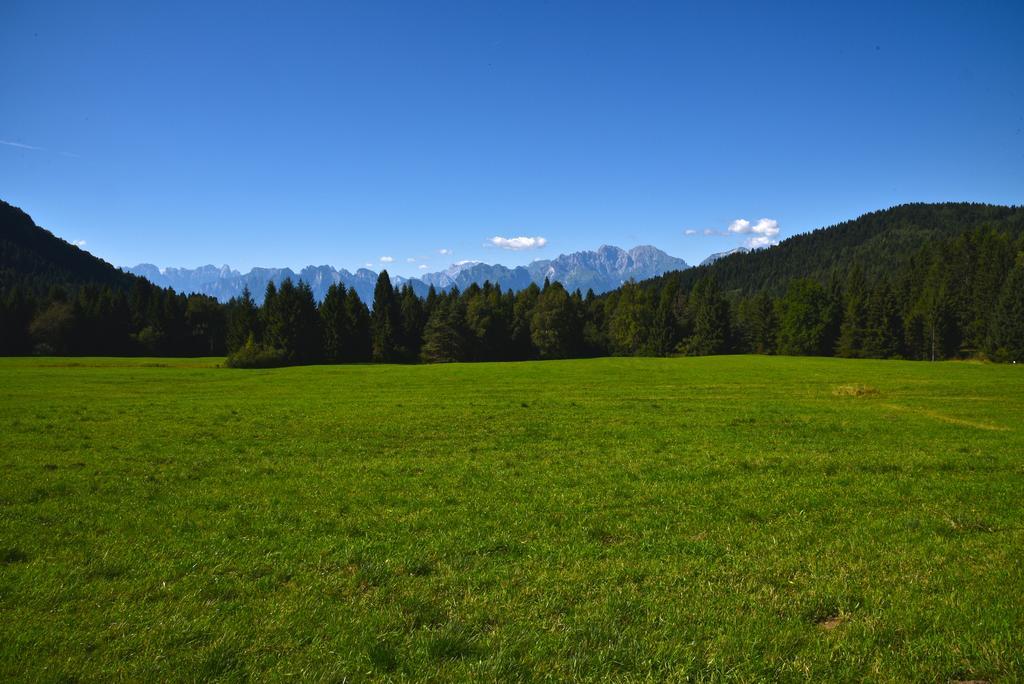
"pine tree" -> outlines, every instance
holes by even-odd
[[[863,342],[863,355],[870,358],[891,358],[902,355],[903,346],[902,341],[903,323],[890,287],[883,281],[872,289],[867,300],[867,311],[865,332]]]
[[[678,327],[674,309],[678,291],[678,282],[672,279],[663,286],[659,295],[657,307],[653,313],[648,338],[644,346],[646,352],[655,356],[666,356],[674,352],[679,342]]]
[[[350,353],[350,347],[353,343],[353,324],[348,307],[346,306],[347,290],[343,284],[338,283],[330,286],[327,291],[319,309],[323,339],[323,358],[326,363],[340,363],[345,361]]]
[[[622,285],[615,295],[609,298],[608,305],[610,312],[607,323],[608,336],[614,355],[637,355],[644,349],[649,336],[651,311],[646,291],[640,288],[633,280]]]
[[[258,337],[258,323],[259,313],[248,286],[245,286],[240,297],[232,299],[228,306],[228,327],[226,335],[226,346],[229,354],[245,346],[250,336]]]
[[[420,358],[427,363],[442,363],[462,361],[467,358],[463,315],[461,303],[457,293],[453,295],[438,295],[429,318],[426,324]]]
[[[506,347],[509,334],[509,322],[505,314],[500,288],[493,287],[489,282],[485,282],[484,287],[475,291],[468,289],[464,296],[466,329],[469,335],[470,356],[475,360],[499,360],[507,357],[508,351]]]
[[[819,283],[810,279],[795,279],[790,285],[784,298],[779,303],[779,336],[778,345],[780,353],[792,355],[827,355],[831,351],[828,347],[826,333],[830,315],[829,300],[825,290]]]
[[[516,360],[522,360],[536,358],[537,352],[531,337],[531,320],[533,311],[539,299],[541,292],[535,282],[516,293],[513,308],[511,351],[511,359]]]
[[[309,284],[300,280],[299,284],[295,289],[295,318],[296,322],[295,347],[295,353],[297,360],[303,363],[313,363],[321,360],[323,352],[322,345],[322,334],[320,328],[320,319],[315,298]]]
[[[693,311],[693,333],[687,343],[687,353],[694,355],[707,355],[722,354],[728,351],[727,343],[730,338],[729,322],[730,318],[728,304],[720,294],[716,282],[713,277],[708,276],[697,282],[691,296],[691,304]]]
[[[953,303],[958,299],[953,293],[957,290],[955,280],[944,266],[943,255],[937,254],[930,268],[924,285],[915,305],[915,312],[922,317],[925,347],[923,358],[934,361],[949,358],[955,355],[960,345],[961,338]]]
[[[399,299],[399,314],[401,322],[401,347],[404,351],[406,361],[413,362],[419,359],[420,350],[426,318],[423,301],[416,295],[411,286],[407,284],[402,287]]]
[[[5,293],[0,293],[0,354],[9,355],[28,354],[31,350],[31,343],[29,333],[29,326],[33,316],[35,307],[34,302],[21,287],[16,287]]]
[[[400,338],[402,330],[398,300],[395,295],[388,272],[384,269],[378,276],[374,292],[374,303],[371,317],[372,351],[374,361],[384,363],[394,363],[403,360],[403,351]]]
[[[273,281],[269,281],[266,287],[262,306],[260,312],[263,345],[271,349],[282,349],[282,340],[284,336],[283,325],[278,305],[278,289]]]
[[[351,322],[351,343],[344,351],[343,357],[346,362],[352,362],[363,363],[371,361],[372,355],[371,320],[369,311],[354,288],[349,290],[345,302],[346,315]]]
[[[745,300],[739,304],[738,319],[740,324],[742,339],[747,351],[759,354],[771,354],[775,352],[778,332],[778,324],[774,301],[767,293],[761,292]]]
[[[556,359],[567,358],[574,355],[579,346],[580,333],[577,320],[570,297],[560,283],[551,284],[546,282],[546,286],[541,293],[531,315],[530,322],[531,341],[542,359]]]
[[[836,355],[848,358],[857,358],[863,356],[867,322],[866,284],[863,273],[859,264],[855,264],[847,278],[845,298],[845,308],[840,329],[839,339],[836,348]]]
[[[993,358],[997,360],[1024,364],[1024,251],[1018,257],[1017,263],[1010,272],[1001,290],[992,318],[987,346]]]

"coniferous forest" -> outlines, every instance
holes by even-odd
[[[305,282],[270,284],[259,307],[248,292],[224,305],[207,296],[179,294],[120,271],[35,226],[24,212],[3,204],[0,282],[0,354],[229,356],[228,365],[249,366],[320,363],[400,363],[552,359],[617,355],[696,355],[748,353],[932,360],[977,357],[1000,361],[1024,361],[1024,209],[975,204],[905,205],[789,239],[770,249],[732,255],[712,264],[621,287],[603,295],[566,291],[557,281],[513,292],[485,283],[460,291],[431,291],[422,299],[408,286],[394,289],[386,271],[380,274],[372,302],[363,302],[355,292],[335,284],[319,304]]]

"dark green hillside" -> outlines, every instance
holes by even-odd
[[[73,288],[88,284],[111,287],[127,290],[140,278],[123,272],[110,264],[71,244],[36,225],[30,216],[20,209],[0,200],[0,285],[6,288],[18,287],[37,294],[45,294],[54,286]]]
[[[882,358],[936,359],[980,355],[1006,361],[1024,361],[1024,326],[1016,312],[1024,310],[1024,208],[962,203],[903,205],[785,240],[774,248],[724,257],[714,263],[627,286],[603,297],[603,311],[611,323],[608,337],[617,353],[663,353],[674,350],[694,354],[742,352]]]
[[[0,200],[0,354],[76,354],[125,355],[145,353],[172,355],[218,354],[224,352],[225,309],[212,298],[199,295],[184,295],[155,286],[143,278],[128,274],[36,225],[29,214]]]
[[[855,219],[788,238],[774,248],[725,257],[709,265],[685,270],[678,278],[678,285],[688,291],[703,277],[713,275],[722,291],[738,290],[745,294],[760,292],[776,295],[784,294],[790,279],[803,277],[825,282],[835,274],[843,276],[857,263],[868,283],[884,277],[892,277],[937,243],[981,229],[989,229],[1018,238],[1024,233],[1024,207],[1012,207],[973,203],[952,203],[934,204],[914,203],[869,213]],[[649,280],[653,285],[661,279]]]

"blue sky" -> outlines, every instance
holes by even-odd
[[[42,0],[8,0],[0,5],[0,198],[25,209],[42,225],[115,264],[300,266],[325,263],[351,269],[392,257],[389,270],[407,275],[467,258],[514,264],[605,244],[653,244],[689,261],[756,239],[766,242],[902,202],[960,200],[1024,204],[1024,2],[820,3],[381,2],[53,3]]]

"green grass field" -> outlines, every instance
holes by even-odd
[[[534,679],[931,681],[1024,680],[1024,367],[768,357],[614,359],[512,364],[320,367],[245,372],[215,367],[219,360],[2,359],[0,369],[0,680],[465,680],[513,681]]]

